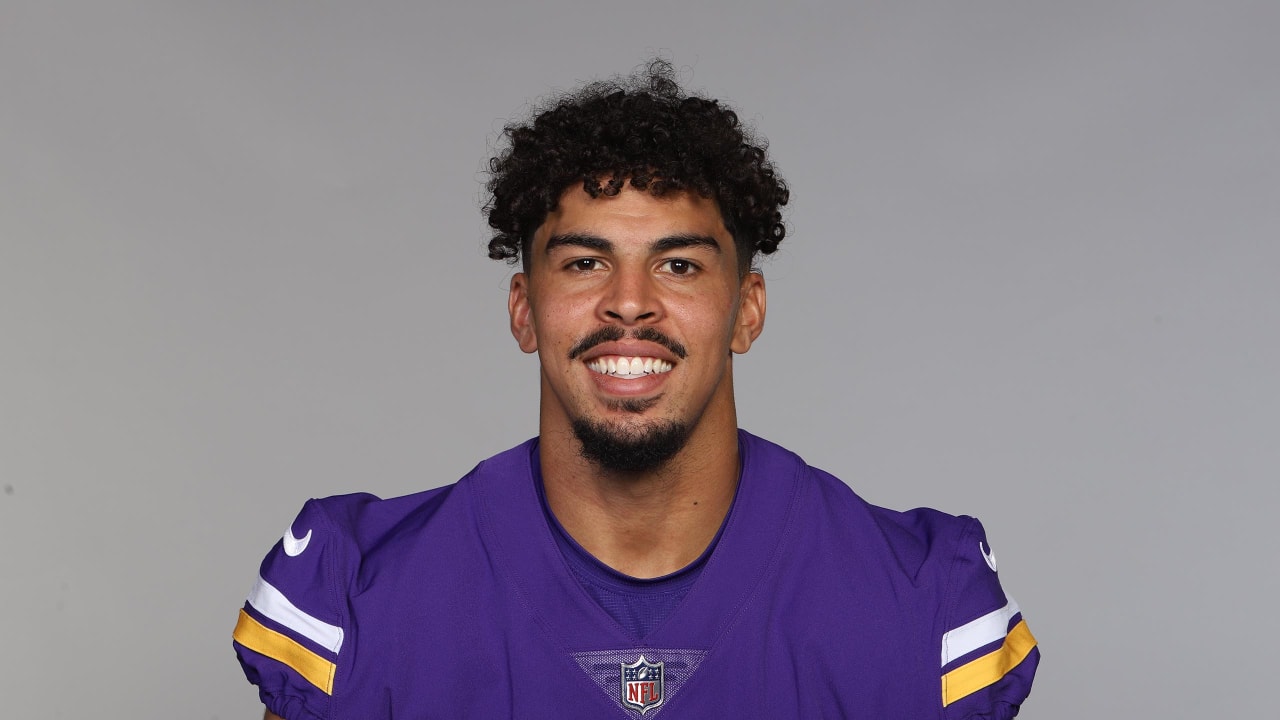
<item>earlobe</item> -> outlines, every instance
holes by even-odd
[[[763,276],[755,272],[749,272],[741,283],[738,315],[731,344],[731,350],[738,354],[746,353],[763,330],[766,310],[766,294]]]
[[[528,277],[523,273],[516,273],[512,278],[510,286],[508,305],[511,332],[521,350],[526,353],[533,353],[537,351],[537,340],[528,295]]]

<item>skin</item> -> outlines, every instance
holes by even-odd
[[[686,192],[657,198],[628,186],[616,196],[592,198],[579,187],[568,189],[533,237],[526,272],[513,276],[509,300],[511,331],[523,352],[539,354],[541,370],[540,422],[541,466],[549,506],[569,534],[595,557],[616,570],[635,577],[660,577],[695,561],[716,534],[733,500],[739,473],[732,367],[733,353],[745,353],[762,331],[765,313],[765,284],[759,273],[740,274],[735,246],[715,202]],[[677,420],[692,428],[687,443],[671,460],[651,472],[610,472],[584,458],[571,426],[574,418],[603,422],[624,434],[641,433],[658,421]],[[601,353],[612,356],[650,356],[674,362],[672,371],[635,380],[612,379],[587,367]],[[628,338],[593,348],[572,359],[569,351],[590,333],[609,326],[622,329]],[[656,329],[688,350],[682,359],[657,342],[634,340],[630,333],[642,328]]]

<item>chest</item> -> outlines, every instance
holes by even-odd
[[[434,577],[431,589],[398,587],[395,599],[372,593],[353,601],[353,617],[361,630],[351,676],[339,679],[335,699],[349,706],[345,716],[366,716],[369,707],[395,707],[395,718],[690,718],[725,717],[812,718],[936,718],[939,687],[936,654],[929,637],[927,593],[888,586],[873,576],[849,577],[845,569],[809,562],[777,574],[738,603],[716,608],[682,607],[646,639],[628,638],[601,613],[573,597],[558,597],[556,591],[535,599],[500,576]],[[697,606],[709,599],[695,592],[685,601]]]

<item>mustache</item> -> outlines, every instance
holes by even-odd
[[[603,343],[621,340],[628,335],[622,328],[615,326],[605,326],[590,333],[575,344],[569,352],[569,359],[575,359],[592,348]],[[633,330],[629,336],[635,340],[651,342],[661,345],[680,359],[686,359],[687,351],[683,345],[658,330],[651,327],[644,327]]]

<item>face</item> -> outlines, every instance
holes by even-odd
[[[539,354],[542,374],[541,421],[543,433],[572,430],[598,463],[623,451],[607,443],[642,447],[632,466],[613,469],[642,470],[662,463],[701,432],[736,428],[731,371],[731,354],[746,352],[763,327],[765,305],[764,280],[756,273],[739,276],[735,245],[714,202],[692,194],[674,193],[660,199],[628,186],[616,196],[592,198],[577,186],[566,192],[532,238],[526,271],[513,277],[509,302],[512,332],[524,352]],[[584,430],[599,436],[606,444],[594,457]]]

